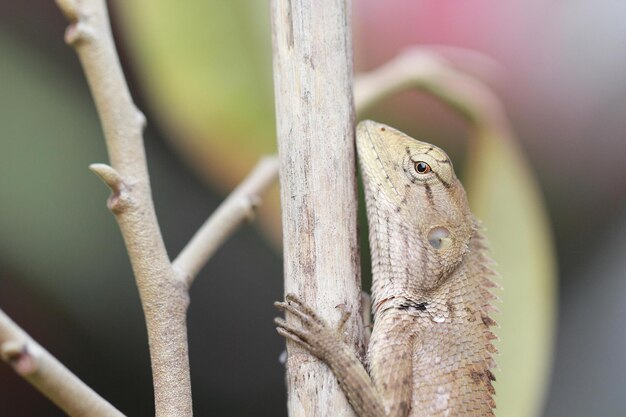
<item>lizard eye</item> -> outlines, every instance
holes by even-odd
[[[414,163],[415,171],[419,174],[426,174],[430,172],[431,172],[431,168],[429,164],[423,161],[418,161]]]

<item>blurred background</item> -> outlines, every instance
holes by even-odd
[[[470,200],[485,221],[502,274],[500,348],[497,394],[498,416],[626,416],[626,334],[622,320],[626,317],[626,90],[626,3],[617,1],[477,0],[471,2],[414,0],[391,1],[355,0],[353,4],[355,71],[370,71],[413,45],[455,46],[475,50],[495,60],[481,80],[503,100],[514,134],[506,147],[469,160],[470,148],[489,150],[462,119],[432,97],[413,91],[385,101],[364,115],[446,148],[465,182],[483,185],[469,188]],[[108,190],[87,168],[90,163],[107,161],[101,129],[76,55],[62,40],[66,22],[53,2],[0,0],[0,307],[79,376],[127,415],[148,416],[154,414],[146,333],[135,285],[119,231],[105,204]],[[192,234],[262,154],[275,151],[268,2],[208,0],[184,2],[131,0],[110,2],[116,40],[133,96],[149,119],[145,139],[156,207],[169,254],[174,258]],[[260,221],[239,231],[214,257],[194,283],[189,318],[194,410],[197,416],[286,416],[283,369],[278,360],[284,344],[273,329],[273,301],[283,297],[276,192],[265,201]],[[64,414],[0,363],[0,416],[60,416]],[[497,166],[492,184],[480,167]],[[483,190],[511,189],[512,198]],[[541,257],[525,256],[539,247]]]

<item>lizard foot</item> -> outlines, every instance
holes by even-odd
[[[276,308],[294,315],[300,320],[300,325],[294,325],[281,318],[276,318],[277,332],[284,337],[307,349],[310,353],[323,360],[333,351],[344,344],[339,332],[331,327],[323,320],[309,307],[302,302],[299,298],[292,294],[286,295],[286,301],[273,303]],[[339,325],[341,329],[345,323],[349,314],[344,310]]]
[[[330,326],[323,320],[309,307],[293,294],[287,294],[285,302],[276,302],[274,306],[296,317],[300,321],[298,325],[280,318],[275,319],[278,333],[302,347],[322,361],[332,370],[348,400],[359,417],[387,417],[382,400],[363,364],[352,346],[343,340],[341,330],[350,314],[347,307],[343,305],[337,306],[341,311],[342,315],[338,326]]]

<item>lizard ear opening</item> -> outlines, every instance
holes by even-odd
[[[450,245],[452,239],[450,237],[450,233],[448,229],[442,226],[438,226],[433,228],[428,232],[427,237],[428,241],[433,248],[438,249],[443,249]]]

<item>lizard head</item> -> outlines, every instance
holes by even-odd
[[[428,280],[431,286],[456,265],[467,251],[469,241],[474,233],[475,225],[463,187],[455,175],[451,161],[444,151],[430,144],[416,140],[391,127],[371,121],[362,121],[357,128],[357,146],[371,225],[372,210],[376,210],[376,216],[397,219],[399,224],[397,233],[410,234],[410,236],[402,236],[402,240],[412,247],[412,255],[421,260],[420,269],[430,277],[438,277],[436,281]]]

